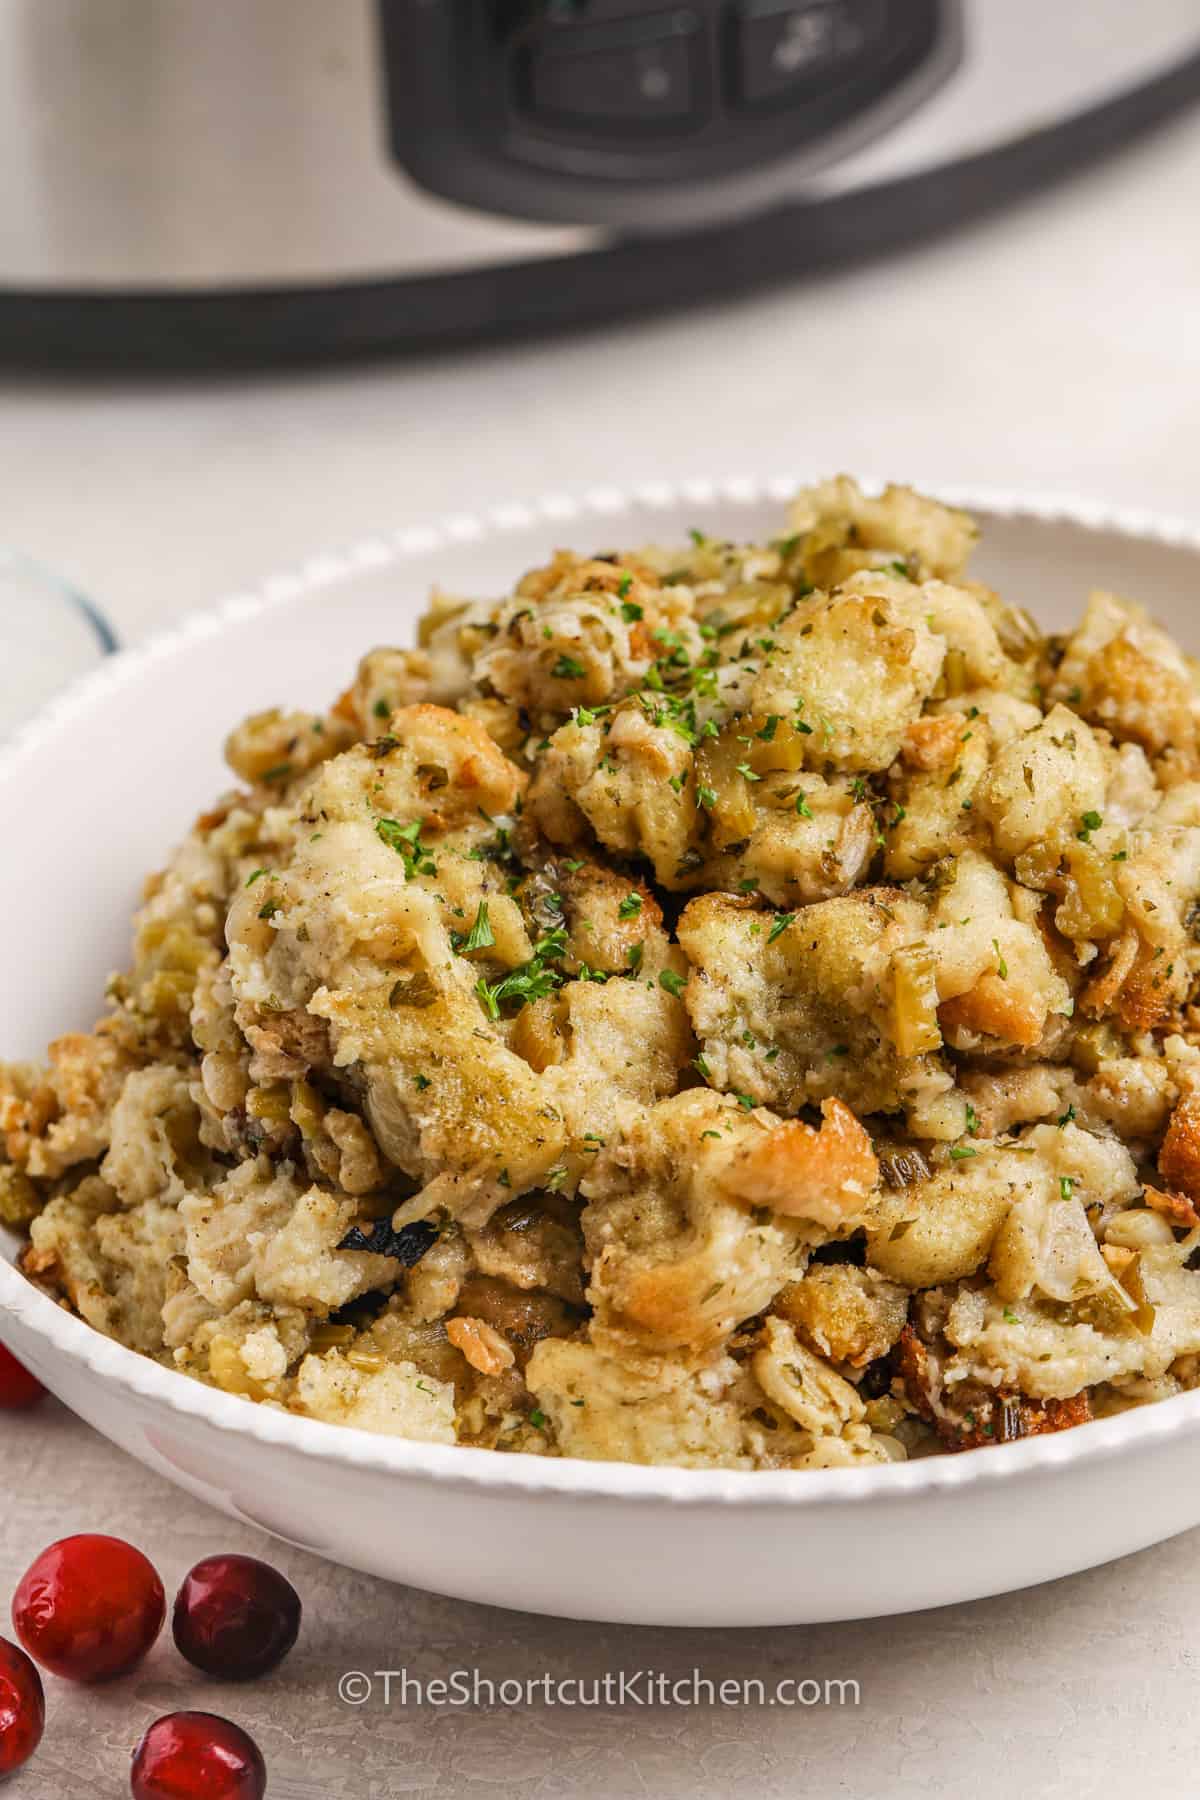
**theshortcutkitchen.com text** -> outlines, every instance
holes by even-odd
[[[851,1678],[784,1677],[765,1680],[755,1677],[710,1678],[697,1668],[680,1674],[651,1669],[617,1670],[590,1676],[559,1676],[548,1673],[532,1676],[494,1678],[475,1668],[459,1668],[440,1676],[426,1676],[403,1669],[345,1670],[337,1680],[338,1698],[349,1706],[502,1708],[545,1707],[669,1707],[716,1706],[855,1707],[861,1704],[860,1682]]]

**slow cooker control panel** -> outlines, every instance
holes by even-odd
[[[580,223],[664,226],[678,216],[683,195],[689,220],[762,188],[769,201],[770,170],[820,167],[921,101],[953,66],[958,48],[956,0],[707,0],[638,6],[618,0],[381,0],[390,136],[395,156],[421,184],[446,197],[487,210]]]
[[[517,54],[511,76],[515,106],[558,130],[587,132],[690,129],[710,122],[724,108],[734,129],[744,129],[748,113],[817,96],[881,66],[890,50],[887,0],[820,0],[810,5],[779,4],[774,0],[746,0],[728,13],[724,45],[707,30],[710,20],[694,7],[677,7],[603,19],[604,5],[548,7],[528,32],[514,41]]]

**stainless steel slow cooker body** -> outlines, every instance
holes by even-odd
[[[6,0],[0,11],[0,348],[9,354],[149,360],[341,350],[565,323],[737,288],[939,229],[1104,150],[1200,94],[1200,14],[1190,0],[1067,0],[1052,9],[1035,0],[658,0],[639,7],[630,0],[253,0]]]

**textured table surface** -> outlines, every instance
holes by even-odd
[[[1199,120],[1191,118],[1082,180],[942,244],[806,285],[590,337],[368,367],[215,381],[0,380],[0,532],[95,593],[127,639],[324,548],[435,514],[556,488],[699,473],[850,468],[913,479],[1080,492],[1111,502],[1200,516]],[[37,1762],[10,1790],[22,1800],[120,1797],[129,1746],[154,1714],[185,1703],[231,1713],[257,1733],[272,1766],[271,1800],[388,1800],[394,1795],[754,1796],[880,1797],[1153,1794],[1164,1800],[1197,1792],[1193,1724],[1200,1644],[1195,1601],[1200,1543],[1195,1533],[1117,1565],[1025,1594],[899,1621],[729,1634],[594,1627],[509,1615],[383,1586],[274,1546],[308,1606],[303,1643],[277,1678],[246,1691],[195,1683],[162,1645],[136,1681],[90,1694],[51,1684],[49,1733]],[[198,1556],[221,1547],[263,1548],[264,1541],[164,1486],[52,1405],[28,1419],[0,1418],[0,1604],[30,1557],[49,1540],[79,1528],[118,1531],[144,1545],[171,1586]],[[344,1670],[404,1667],[427,1678],[476,1667],[491,1680],[629,1672],[857,1680],[858,1707],[532,1709],[348,1706],[336,1694]]]

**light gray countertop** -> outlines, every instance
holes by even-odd
[[[1191,118],[1071,186],[936,246],[804,286],[583,338],[366,367],[203,382],[0,379],[0,538],[20,545],[95,595],[127,639],[309,555],[394,526],[555,489],[712,473],[857,470],[912,480],[1078,494],[1200,518],[1200,119]],[[52,1404],[28,1418],[3,1417],[0,1602],[37,1549],[71,1530],[100,1529],[130,1536],[155,1558],[170,1589],[197,1557],[220,1547],[261,1550],[291,1573],[309,1609],[301,1648],[275,1679],[242,1691],[192,1681],[167,1645],[134,1681],[91,1693],[52,1683],[46,1745],[12,1792],[25,1800],[122,1795],[128,1746],[156,1712],[187,1704],[231,1713],[258,1735],[271,1767],[271,1800],[387,1800],[391,1795],[770,1796],[1002,1796],[1196,1792],[1194,1716],[1200,1628],[1192,1608],[1200,1541],[1195,1533],[1114,1566],[1033,1592],[902,1620],[792,1630],[675,1633],[555,1622],[432,1598],[336,1570],[230,1523],[151,1477]],[[476,1665],[490,1679],[644,1669],[722,1677],[831,1676],[861,1683],[857,1708],[460,1708],[343,1705],[335,1689],[342,1670],[404,1667],[429,1678]]]

